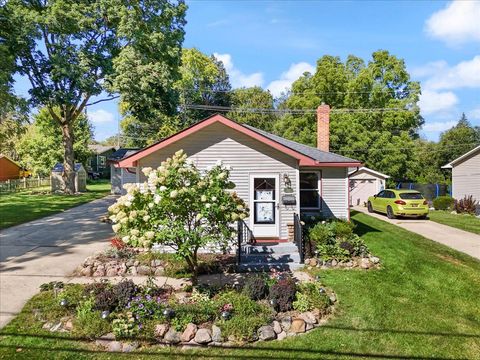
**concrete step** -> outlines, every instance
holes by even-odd
[[[281,271],[294,271],[299,269],[303,267],[303,264],[295,263],[268,263],[270,264],[262,263],[242,263],[237,267],[237,271],[242,272],[268,272],[274,269]]]
[[[241,259],[241,263],[285,263],[300,262],[300,255],[297,250],[297,252],[282,254],[273,253],[271,254],[242,254]]]
[[[246,245],[242,246],[242,253],[247,254],[286,254],[298,252],[298,249],[296,245],[292,243],[282,243],[284,244],[272,245]]]

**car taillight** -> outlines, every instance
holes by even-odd
[[[423,205],[428,205],[428,201],[426,199],[423,203]]]
[[[406,205],[406,202],[402,200],[397,200],[393,203],[401,205]]]

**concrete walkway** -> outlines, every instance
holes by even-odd
[[[480,260],[480,235],[465,231],[456,228],[441,224],[428,220],[402,218],[398,219],[388,219],[386,215],[375,213],[369,213],[365,207],[354,207],[353,210],[365,213],[376,218],[398,226],[407,230],[418,234],[429,239],[445,245],[476,258]]]
[[[89,255],[104,248],[108,245],[107,241],[113,234],[110,225],[99,221],[100,216],[106,214],[108,206],[114,202],[115,197],[108,196],[54,215],[6,229],[0,231],[0,328],[10,321],[22,308],[28,299],[39,291],[39,286],[43,283],[53,281],[69,281],[67,277]]]

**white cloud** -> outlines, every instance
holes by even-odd
[[[458,103],[458,99],[456,95],[452,92],[438,92],[433,90],[423,89],[420,97],[419,106],[421,110],[422,115],[426,115],[439,112],[445,111],[450,109]]]
[[[261,72],[258,72],[250,74],[245,74],[235,67],[232,58],[230,54],[222,54],[214,53],[214,55],[218,60],[223,62],[226,70],[229,75],[231,83],[233,88],[243,87],[262,86],[264,82],[263,75]]]
[[[107,111],[102,109],[99,109],[94,111],[88,112],[88,117],[90,121],[94,124],[113,123],[114,121],[114,115],[111,113]]]
[[[448,121],[446,122],[435,122],[427,123],[423,126],[422,130],[425,132],[442,132],[447,130],[453,127],[457,124],[457,121]]]
[[[480,15],[480,2],[476,1],[453,1],[444,8],[434,13],[426,22],[426,32],[431,36],[443,40],[449,44],[454,45],[470,41],[480,41],[480,27],[479,23]]]
[[[284,92],[290,88],[292,83],[295,81],[306,72],[310,72],[311,73],[315,72],[315,67],[305,62],[299,62],[301,63],[292,64],[289,69],[281,74],[280,79],[271,82],[266,88],[276,97],[280,96]]]
[[[439,90],[440,89],[471,88],[480,87],[480,55],[476,55],[472,60],[463,61],[451,67],[448,66],[446,62],[437,62],[433,64],[431,77],[424,83],[427,88]]]

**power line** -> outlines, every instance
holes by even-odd
[[[297,95],[305,94],[314,95],[327,95],[350,94],[379,94],[373,90],[368,91],[335,91],[321,92],[311,91],[295,92],[292,94]],[[198,91],[206,93],[234,93],[236,89],[231,90],[209,89],[188,89],[184,88],[181,92],[196,92]],[[379,89],[386,92],[390,92],[393,90],[394,93],[398,95],[407,95],[413,90],[403,90],[383,89]]]

